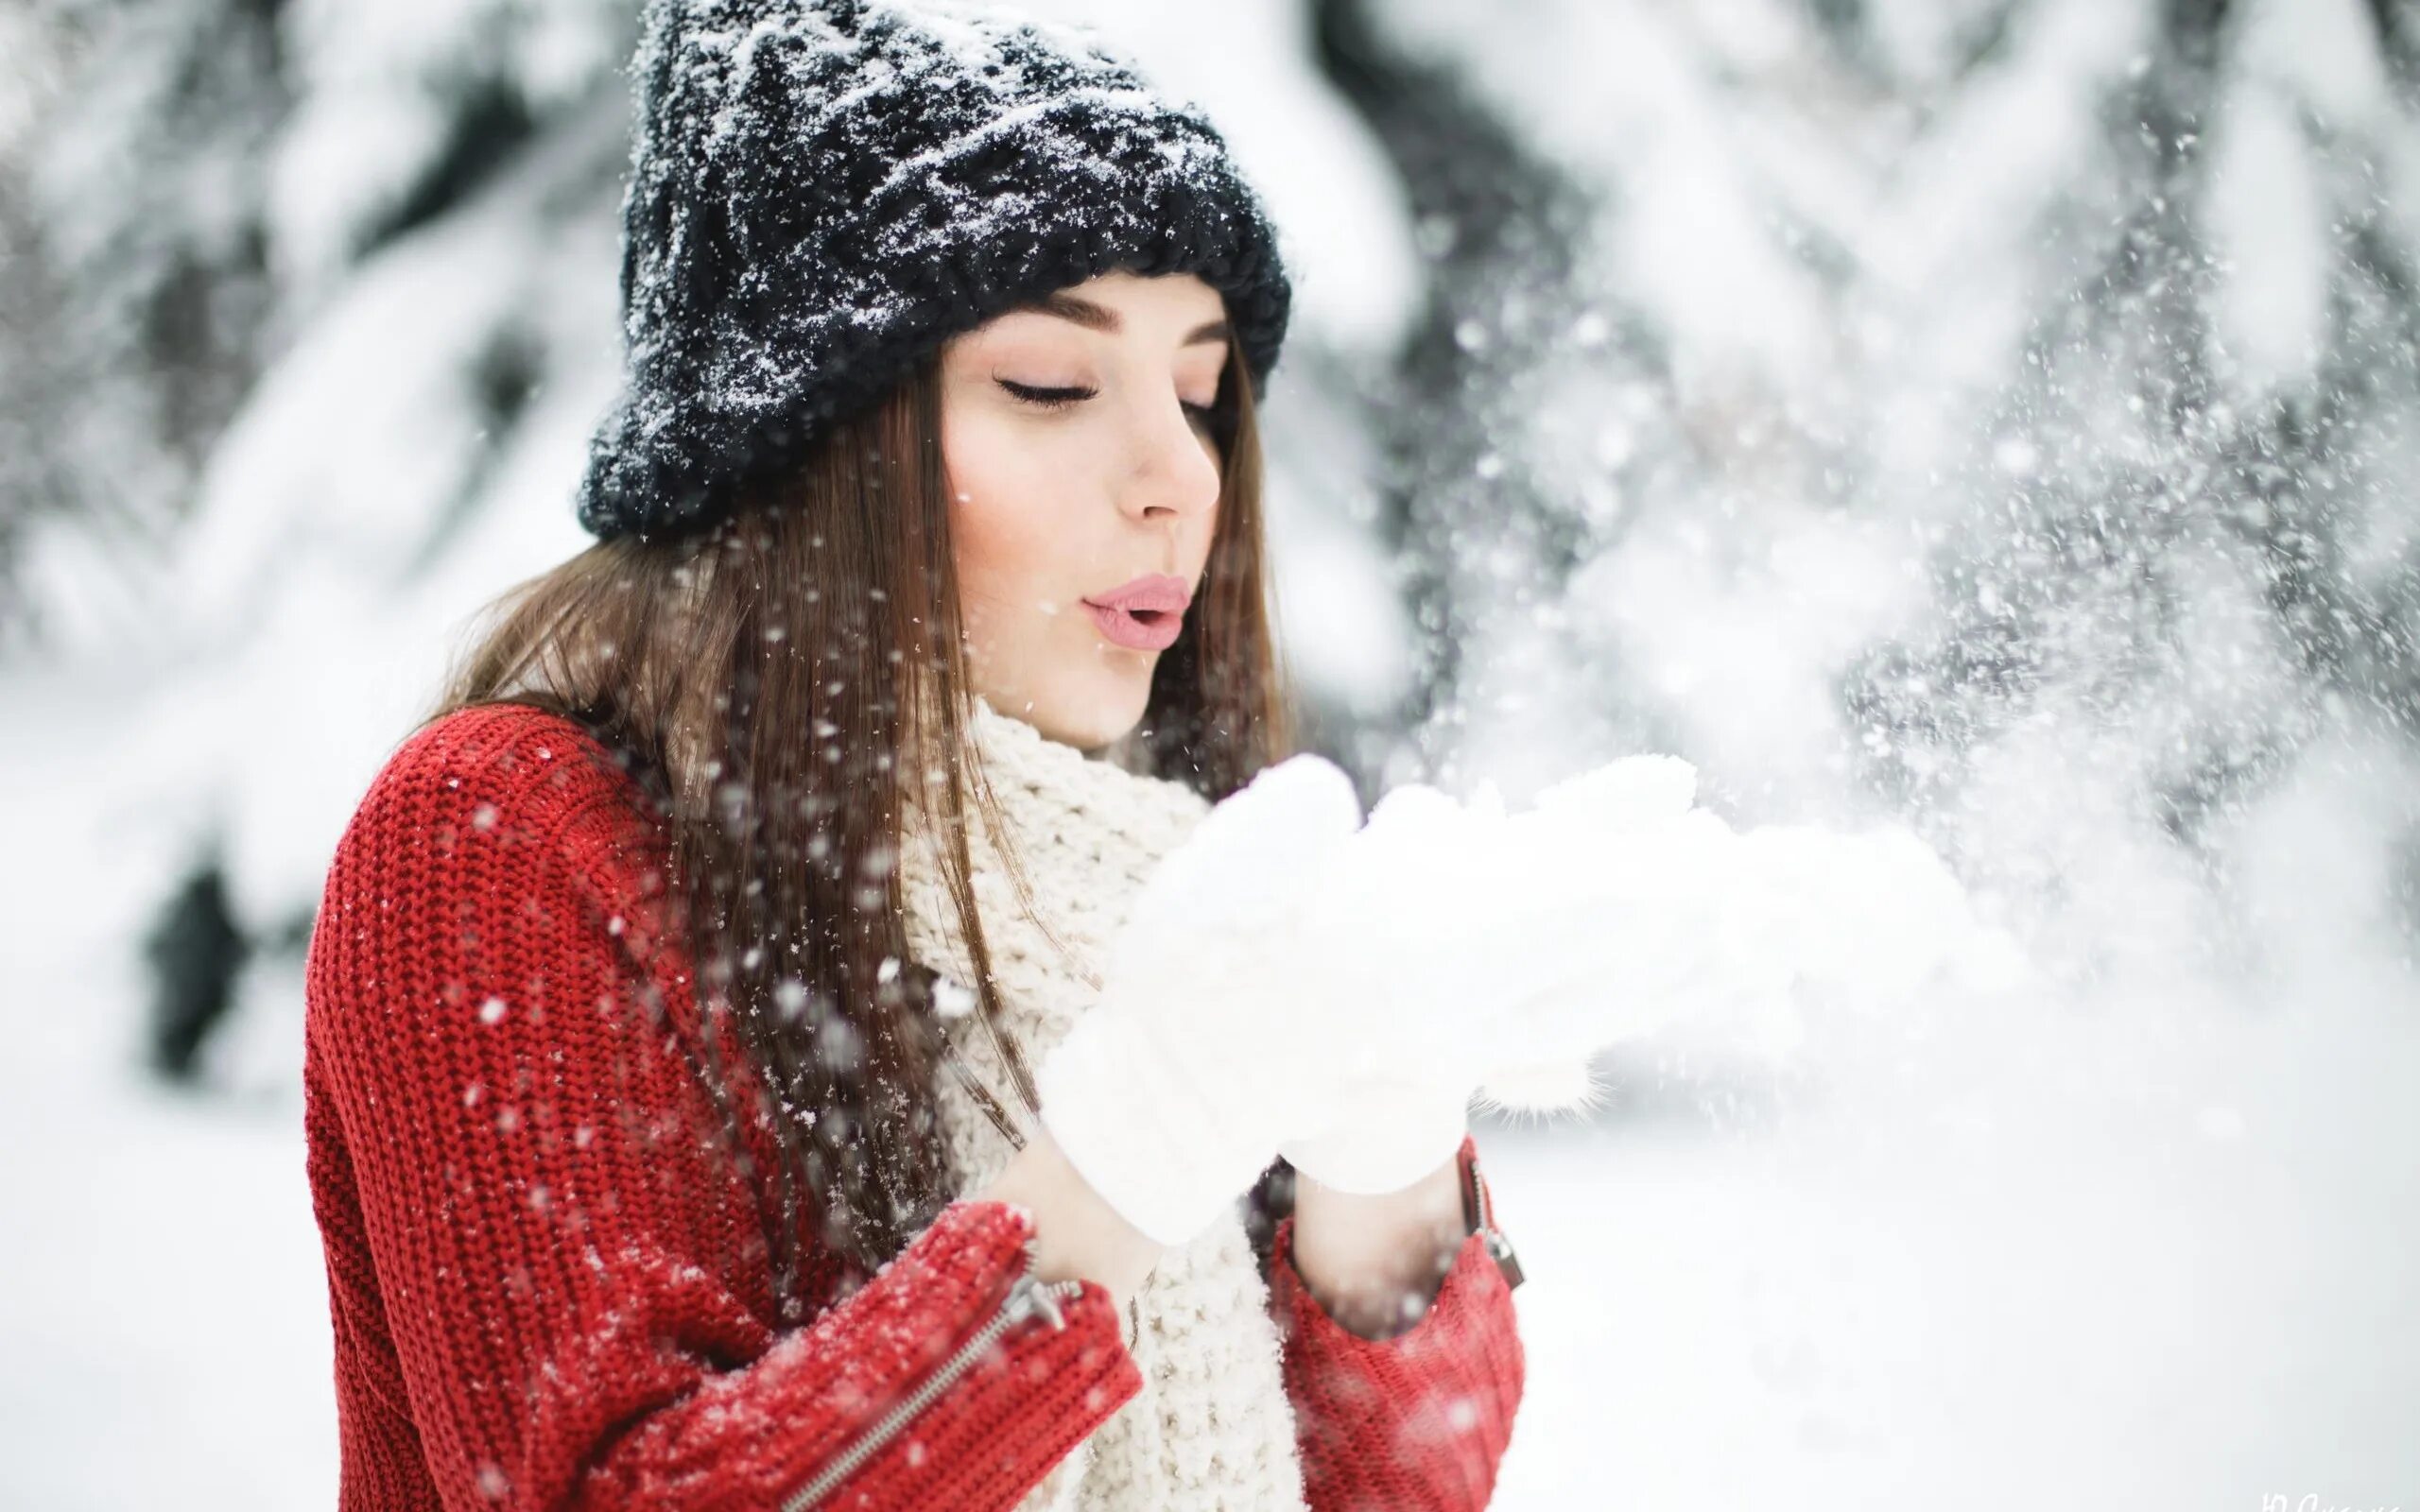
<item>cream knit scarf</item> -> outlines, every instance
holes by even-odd
[[[1145,1386],[1045,1477],[1022,1504],[1023,1512],[1305,1512],[1293,1414],[1282,1383],[1280,1341],[1238,1205],[1196,1239],[1167,1252],[1132,1301],[1129,1343]],[[971,734],[1032,890],[1035,912],[1068,951],[1063,955],[1023,909],[977,812],[967,816],[975,891],[1003,1008],[1003,1029],[1035,1068],[1098,996],[1098,968],[1136,887],[1209,808],[1202,797],[1177,782],[1140,776],[1045,736],[1032,724],[1000,713],[977,696]],[[901,863],[908,944],[916,962],[960,985],[974,977],[940,869],[938,843],[910,803]],[[994,1178],[1016,1151],[946,1071],[936,1088],[959,1193],[971,1194]],[[1021,1129],[1032,1125],[990,1040],[970,1017],[949,1023],[959,1052]]]

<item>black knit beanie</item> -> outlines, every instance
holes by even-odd
[[[942,342],[1011,308],[1105,272],[1195,273],[1222,294],[1257,398],[1283,340],[1291,293],[1264,209],[1199,109],[1165,99],[1088,31],[1043,24],[990,7],[880,0],[647,0],[633,69],[637,114],[619,280],[627,356],[623,389],[596,432],[577,501],[579,523],[600,538],[700,524],[728,507],[732,482],[791,464],[828,422],[875,400]]]

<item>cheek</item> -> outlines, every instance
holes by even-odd
[[[964,420],[944,416],[942,438],[951,496],[950,514],[954,556],[963,593],[972,604],[1028,609],[1059,592],[1053,568],[1064,569],[1066,552],[1049,457],[1031,437],[1013,434],[1011,425],[979,413]]]

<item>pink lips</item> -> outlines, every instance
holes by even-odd
[[[1115,590],[1082,600],[1106,638],[1121,646],[1140,650],[1164,651],[1178,639],[1191,594],[1184,580],[1163,573],[1142,575]]]

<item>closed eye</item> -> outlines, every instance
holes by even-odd
[[[1060,409],[1080,401],[1094,397],[1098,392],[1098,388],[1085,387],[1048,387],[1027,385],[1004,378],[997,378],[1001,387],[1019,400],[1047,409]]]
[[[1046,387],[1028,385],[1004,378],[994,378],[1001,387],[1020,401],[1046,410],[1061,410],[1096,396],[1098,390],[1090,387]],[[1181,402],[1190,420],[1201,424],[1213,423],[1215,417],[1215,406]]]

